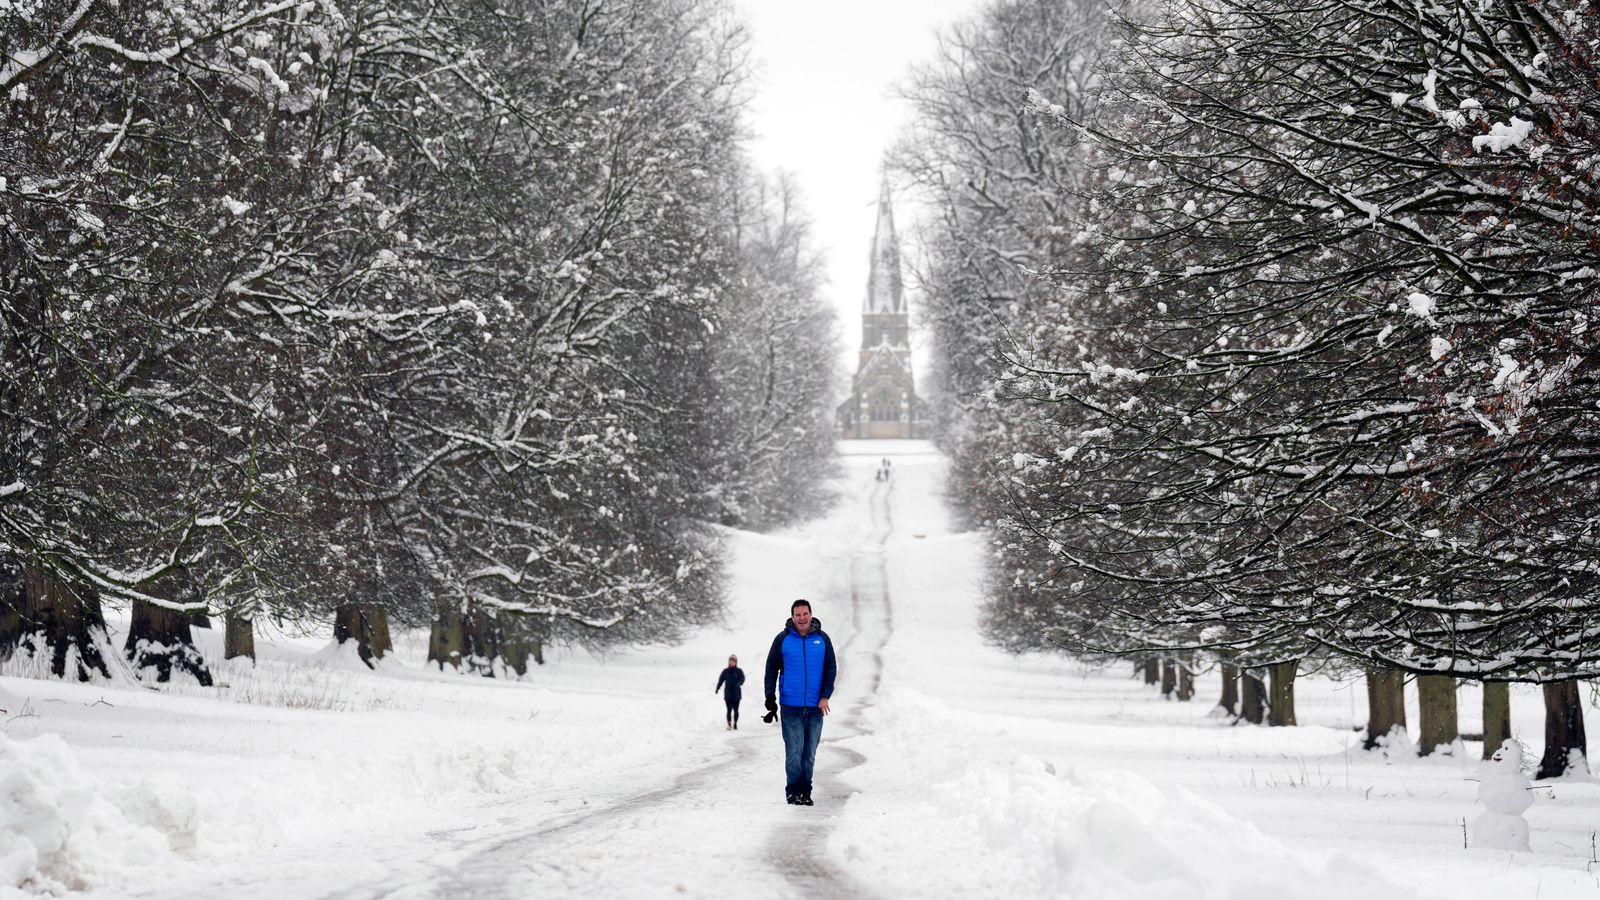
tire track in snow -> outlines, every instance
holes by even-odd
[[[816,781],[821,789],[822,806],[794,810],[800,817],[776,828],[768,844],[768,857],[773,867],[784,876],[788,886],[800,897],[856,898],[872,896],[866,889],[824,864],[826,842],[833,825],[833,813],[853,794],[842,774],[866,761],[859,752],[836,745],[839,741],[868,732],[861,724],[861,712],[875,703],[882,679],[883,650],[892,628],[892,611],[887,578],[887,543],[893,533],[892,498],[894,480],[877,482],[870,497],[870,532],[860,546],[850,552],[848,560],[829,560],[830,564],[849,573],[849,592],[854,629],[840,652],[840,685],[860,685],[860,695],[847,705],[848,713],[829,717],[817,762]]]
[[[449,896],[491,898],[535,896],[535,888],[549,888],[552,882],[562,883],[554,895],[609,897],[603,890],[584,890],[580,885],[609,865],[603,849],[611,842],[627,839],[642,820],[702,817],[716,808],[717,795],[733,771],[770,769],[770,759],[762,758],[759,733],[750,728],[751,736],[730,740],[733,756],[721,755],[676,777],[669,786],[599,802],[556,816],[535,828],[456,844],[463,854],[420,878],[415,873],[326,895],[324,900],[391,898],[398,900]],[[513,809],[526,802],[526,797],[514,797],[492,804],[491,809]],[[475,828],[428,833],[442,843],[451,842],[457,832],[471,833]],[[515,828],[513,816],[497,817],[495,826]]]
[[[771,741],[762,741],[759,716],[751,716],[746,735],[731,740],[732,755],[721,754],[674,779],[670,785],[568,812],[531,829],[455,844],[460,855],[419,879],[414,871],[408,876],[329,895],[338,898],[411,898],[450,895],[480,898],[528,896],[533,887],[554,888],[561,896],[600,896],[590,878],[611,865],[604,848],[629,839],[642,824],[695,834],[707,819],[716,820],[718,805],[736,784],[775,795],[780,759],[773,758]],[[841,775],[865,760],[860,753],[837,745],[839,741],[864,733],[860,712],[874,703],[882,676],[882,651],[891,627],[885,547],[893,532],[892,480],[876,484],[868,498],[869,530],[860,545],[822,563],[839,575],[829,586],[828,598],[849,596],[854,628],[840,649],[841,683],[850,698],[845,710],[829,717],[817,763],[818,807],[777,806],[749,826],[771,822],[763,856],[768,868],[781,878],[780,896],[811,898],[865,898],[872,894],[826,864],[826,842],[835,815],[853,792]],[[442,844],[458,841],[476,828],[432,833]],[[501,808],[521,802],[520,797],[492,805]],[[498,827],[512,825],[508,817],[499,817]]]
[[[625,833],[649,813],[683,809],[686,802],[704,808],[717,783],[725,778],[729,769],[757,765],[757,741],[743,738],[732,743],[736,753],[732,760],[721,759],[677,776],[671,786],[629,797],[613,804],[568,815],[537,830],[495,842],[458,863],[447,883],[450,894],[474,898],[524,896],[528,893],[519,887],[520,879],[536,880],[561,864],[551,862],[569,858],[561,848],[593,842],[609,833]]]

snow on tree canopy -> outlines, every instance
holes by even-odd
[[[1532,131],[1533,122],[1513,116],[1507,123],[1493,123],[1489,134],[1475,137],[1471,141],[1474,149],[1480,151],[1487,150],[1493,153],[1499,153],[1525,144]]]

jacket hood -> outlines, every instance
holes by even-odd
[[[811,629],[806,634],[817,633],[822,631],[821,623],[819,618],[813,616],[811,620]],[[792,618],[788,618],[785,622],[785,631],[794,633],[798,635],[800,634],[794,624]]]

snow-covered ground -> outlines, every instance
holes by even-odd
[[[1477,744],[1428,760],[1360,751],[1364,689],[1307,675],[1297,683],[1299,728],[1235,727],[1209,715],[1218,687],[1208,676],[1191,703],[1165,702],[1120,665],[1097,669],[1052,656],[1011,657],[983,645],[976,633],[982,542],[952,531],[938,496],[943,460],[920,442],[846,442],[839,502],[832,516],[779,535],[734,534],[730,615],[683,644],[612,654],[558,653],[520,684],[436,672],[424,666],[425,634],[399,635],[397,654],[373,673],[316,637],[262,636],[258,667],[218,668],[219,689],[0,680],[0,895],[80,890],[102,897],[827,897],[1313,898],[1362,896],[1544,898],[1600,896],[1594,832],[1600,828],[1600,784],[1568,780],[1535,792],[1531,853],[1463,849],[1464,825],[1476,817]],[[794,597],[807,597],[841,652],[841,673],[818,764],[817,807],[785,806],[779,733],[760,721],[762,660]],[[731,651],[749,675],[741,730],[725,732],[714,679]],[[1538,755],[1543,713],[1536,690],[1513,692],[1515,732]],[[1478,694],[1462,690],[1462,730],[1477,731]],[[872,477],[883,456],[893,460],[890,482]],[[221,635],[201,634],[217,660]]]

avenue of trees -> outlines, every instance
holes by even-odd
[[[1584,764],[1583,704],[1600,669],[1600,393],[1594,330],[1600,274],[1600,21],[1586,2],[1501,0],[1425,5],[1379,0],[1149,0],[1110,8],[1074,0],[1001,0],[945,35],[940,56],[907,82],[916,120],[894,164],[930,204],[920,279],[933,338],[941,440],[953,460],[952,496],[995,539],[988,631],[1002,646],[1130,656],[1181,697],[1200,668],[1220,668],[1229,710],[1250,720],[1293,725],[1293,677],[1307,667],[1368,676],[1370,747],[1406,725],[1400,688],[1413,675],[1421,697],[1423,753],[1456,738],[1456,680],[1483,682],[1486,752],[1508,735],[1507,683],[1542,683],[1547,719],[1544,777]]]
[[[836,328],[820,295],[815,250],[791,187],[750,174],[738,144],[747,70],[741,29],[720,0],[526,0],[442,5],[412,0],[212,0],[157,5],[41,0],[0,8],[0,657],[28,659],[64,678],[106,676],[122,653],[134,670],[166,681],[175,668],[210,682],[190,629],[219,618],[229,655],[253,656],[252,621],[327,621],[368,660],[388,650],[390,625],[432,625],[431,660],[474,671],[523,670],[547,642],[663,640],[721,609],[715,524],[768,528],[812,513],[827,462]],[[132,608],[126,646],[110,648],[103,628],[106,603]]]

